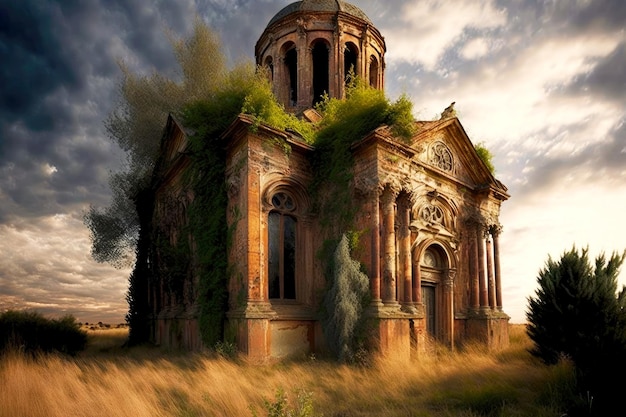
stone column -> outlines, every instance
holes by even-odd
[[[495,290],[494,286],[493,265],[492,244],[490,235],[487,235],[486,240],[486,250],[487,272],[488,296],[488,303],[490,308],[493,309],[495,308]]]
[[[476,229],[471,228],[467,239],[468,247],[469,268],[470,284],[470,307],[472,311],[477,312],[480,306],[479,293],[478,261],[477,244]]]
[[[285,92],[288,88],[286,87],[285,78],[285,63],[283,55],[277,56],[274,62],[273,92],[278,101],[288,107],[288,98]]]
[[[402,203],[399,207],[398,214],[400,226],[399,229],[399,255],[401,266],[402,280],[404,284],[404,290],[403,307],[406,311],[410,312],[414,311],[412,300],[412,273],[411,250],[411,237],[409,228],[410,222],[410,207],[411,205],[408,196],[402,199]]]
[[[500,267],[499,244],[499,235],[501,231],[501,227],[496,226],[492,232],[493,238],[494,261],[495,277],[496,302],[496,306],[498,310],[502,311],[503,304],[502,306],[501,271]]]
[[[450,347],[454,347],[454,302],[453,304],[454,296],[454,279],[457,271],[449,270],[446,277],[444,279],[443,314],[444,332],[444,340]]]
[[[396,192],[389,187],[383,191],[382,200],[382,208],[383,236],[382,238],[384,247],[383,250],[382,281],[383,287],[383,304],[397,304],[396,293],[396,255],[395,244],[396,240],[395,227],[395,205]]]
[[[311,84],[312,80],[310,68],[311,68],[312,56],[311,49],[305,45],[305,36],[300,36],[296,46],[297,52],[297,83],[296,87],[298,96],[297,97],[296,107],[305,107],[311,105],[310,98]]]
[[[477,232],[476,238],[478,259],[478,272],[479,290],[480,308],[484,309],[488,308],[488,299],[486,282],[485,271],[484,239],[483,238],[482,227]]]
[[[248,191],[244,218],[246,222],[247,238],[243,243],[247,245],[245,249],[247,257],[246,261],[247,271],[247,298],[248,302],[264,302],[268,300],[267,287],[267,278],[261,279],[259,278],[266,276],[266,271],[261,272],[261,247],[264,243],[267,248],[267,233],[261,234],[261,210],[260,171],[254,167],[248,168],[248,173],[245,184]]]
[[[421,271],[419,261],[419,259],[413,258],[413,267],[412,300],[414,305],[418,305],[422,304],[421,283]]]

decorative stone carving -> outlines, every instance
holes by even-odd
[[[303,18],[298,18],[296,22],[297,22],[297,32],[300,38],[304,37],[306,35],[307,23]]]
[[[442,142],[439,141],[434,143],[431,149],[430,163],[440,169],[447,172],[452,172],[454,167],[454,162],[452,153],[446,145]]]
[[[440,207],[432,205],[426,205],[422,207],[420,214],[422,219],[428,223],[432,223],[441,224],[443,223],[444,215],[443,211]]]

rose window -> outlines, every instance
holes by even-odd
[[[431,163],[440,169],[446,171],[452,171],[453,167],[453,159],[452,154],[445,144],[440,142],[433,145],[432,152]]]

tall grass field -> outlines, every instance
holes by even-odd
[[[389,358],[375,361],[367,366],[344,365],[314,357],[293,361],[261,365],[249,363],[240,358],[228,358],[213,354],[167,352],[155,347],[122,347],[128,334],[125,328],[88,330],[88,349],[77,355],[48,354],[35,357],[14,351],[6,352],[0,357],[0,417],[148,417],[171,416],[296,417],[417,416],[562,416],[568,390],[573,382],[573,369],[566,362],[549,368],[528,354],[530,343],[523,325],[510,325],[511,344],[508,349],[494,354],[477,347],[470,346],[456,352],[436,348],[426,356],[407,364]],[[298,411],[298,402],[307,404]]]

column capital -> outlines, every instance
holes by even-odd
[[[446,280],[446,284],[453,285],[456,277],[457,271],[454,269],[449,269],[447,272]]]
[[[382,189],[376,180],[370,178],[365,176],[360,176],[354,179],[354,187],[356,192],[365,197],[370,198],[378,197],[382,194]]]
[[[381,200],[384,203],[393,203],[401,190],[401,188],[393,184],[388,183],[381,188],[379,188],[380,192]]]
[[[496,223],[488,226],[488,231],[494,238],[498,236],[502,233],[503,228],[501,224],[497,223]]]

